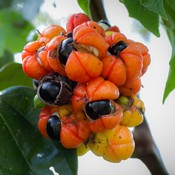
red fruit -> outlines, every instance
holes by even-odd
[[[40,49],[37,53],[37,59],[41,66],[49,72],[54,72],[49,63],[47,60],[48,50],[47,52],[46,47],[44,47]]]
[[[92,80],[88,81],[87,88],[88,97],[89,101],[92,101],[106,99],[117,99],[119,96],[119,90],[117,86],[113,83],[101,77],[99,77],[95,79],[90,79]]]
[[[126,67],[127,73],[127,80],[129,80],[129,81],[134,79],[137,78],[137,77],[142,75],[143,61],[143,57],[142,57],[140,49],[139,49],[135,43],[129,43],[127,47],[122,51],[120,52],[119,57],[123,60]]]
[[[92,132],[96,133],[98,132],[102,132],[108,129],[112,129],[113,128],[121,122],[123,115],[122,107],[118,104],[115,103],[115,108],[113,112],[109,114],[103,115],[99,118],[95,120],[90,120],[89,122],[89,126]]]
[[[124,84],[126,80],[126,69],[125,65],[121,59],[120,58],[113,55],[109,55],[105,57],[102,60],[103,66],[103,70],[101,74],[101,76],[109,80],[110,81],[112,81],[116,86],[120,86]]]
[[[38,128],[40,132],[44,137],[49,138],[49,136],[46,130],[46,126],[51,114],[51,109],[52,111],[51,107],[46,107],[42,108],[42,109],[39,115],[38,126]]]
[[[48,53],[47,56],[47,60],[51,68],[56,72],[57,72],[63,76],[67,75],[66,74],[64,68],[64,66],[60,64],[59,57],[59,51],[61,44],[64,39],[67,39],[65,38],[67,37],[63,36],[60,35],[55,37],[46,45],[46,49]]]
[[[37,50],[43,46],[44,46],[44,43],[37,41],[33,41],[28,43],[24,46],[22,53],[22,60],[24,60],[24,58],[30,55],[32,55],[36,54]]]
[[[97,77],[99,78],[92,79],[85,84],[86,83],[81,83],[76,86],[73,91],[72,100],[72,107],[74,111],[78,111],[81,110],[88,101],[92,101],[108,99],[117,99],[119,96],[119,90],[117,86],[113,83],[107,80],[103,80],[105,79],[101,77]]]
[[[39,35],[37,40],[41,42],[44,42],[45,44],[49,43],[50,40],[56,36],[61,35],[65,35],[66,33],[65,29],[59,25],[52,24],[54,25],[50,25],[44,29],[41,33],[39,31]]]
[[[147,47],[143,44],[139,42],[135,42],[135,43],[140,50],[143,60],[143,61],[142,76],[147,70],[147,69],[151,62],[150,54],[148,53],[149,51]]]
[[[94,28],[86,26],[80,25],[73,30],[73,40],[77,43],[78,47],[87,50],[87,51],[92,53],[99,58],[103,58],[107,53],[109,45],[108,44],[105,40],[105,38],[98,33]]]
[[[64,106],[58,107],[46,107],[42,109],[39,116],[38,127],[38,128],[42,135],[46,137],[46,138],[50,138],[54,140],[60,141],[64,148],[77,148],[81,144],[88,138],[90,134],[90,130],[88,122],[85,118],[85,116],[83,112],[73,113],[71,108],[68,104]],[[49,119],[53,117],[57,116],[57,117],[60,122],[58,127],[56,121],[52,120],[48,126]]]
[[[90,27],[94,29],[101,35],[104,37],[105,37],[105,29],[104,31],[103,27],[100,26],[97,22],[93,21],[88,21],[83,23],[82,22],[81,26],[86,26]]]
[[[47,52],[46,54],[41,54],[43,55],[41,57],[40,52],[42,51],[44,53],[45,46],[44,46],[42,42],[36,41],[32,41],[34,42],[28,42],[30,43],[26,44],[22,52],[22,67],[24,72],[31,78],[39,80],[41,77],[47,74],[52,71],[52,70],[47,62],[46,57]]]
[[[25,57],[25,59],[23,61],[22,66],[23,70],[26,74],[28,76],[31,78],[38,80],[43,76],[48,74],[49,72],[42,67],[39,63],[35,55],[30,56]]]
[[[66,28],[67,32],[72,32],[75,27],[83,23],[84,22],[90,21],[90,19],[86,14],[82,13],[78,13],[71,15],[68,19],[66,24]]]
[[[72,51],[68,58],[65,68],[66,73],[69,79],[70,79],[74,81],[84,83],[90,80],[90,79],[97,78],[100,74],[102,72],[103,66],[102,62],[96,57],[93,55],[89,53],[77,51]]]
[[[140,92],[141,86],[141,79],[138,75],[138,77],[132,80],[127,80],[124,85],[123,85],[119,87],[120,93],[121,95],[126,96],[130,96],[138,94],[139,90]]]
[[[83,120],[81,121],[73,121],[69,123],[63,123],[61,129],[60,136],[61,144],[66,148],[77,148],[79,146],[89,137],[90,133],[89,125],[87,121]]]
[[[108,43],[110,47],[112,47],[117,43],[122,41],[126,43],[127,43],[127,39],[125,35],[119,32],[112,32],[111,34],[106,36],[105,39],[107,43]]]

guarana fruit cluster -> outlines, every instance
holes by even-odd
[[[82,155],[91,150],[95,155],[103,157],[106,160],[112,162],[119,162],[130,157],[134,150],[135,144],[130,127],[135,127],[142,123],[145,109],[143,101],[137,97],[141,87],[141,78],[145,73],[150,63],[150,57],[148,49],[144,44],[129,39],[121,32],[117,26],[110,26],[106,21],[102,20],[98,22],[93,21],[86,15],[82,13],[76,13],[69,17],[66,24],[66,29],[59,25],[51,25],[47,27],[42,31],[38,32],[38,38],[34,41],[27,43],[22,52],[22,67],[25,74],[33,80],[36,91],[35,102],[41,102],[42,106],[38,121],[38,128],[42,135],[50,139],[58,141],[66,148],[77,148],[77,154]]]

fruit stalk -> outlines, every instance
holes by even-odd
[[[141,160],[147,167],[151,173],[153,175],[158,175],[156,174],[163,175],[167,175],[169,174],[165,166],[159,150],[153,138],[147,121],[145,115],[144,117],[144,121],[139,126],[135,127],[135,129],[133,132],[133,134],[135,142],[135,150],[132,156],[133,158],[137,158]]]

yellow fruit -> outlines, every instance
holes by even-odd
[[[146,112],[145,111],[145,107],[144,102],[135,95],[133,96],[132,97],[133,101],[134,100],[133,106],[137,107],[140,111],[142,113]]]
[[[125,160],[131,157],[131,156],[133,152],[135,147],[135,143],[133,139],[133,136],[131,132],[128,128],[124,126],[118,125],[118,126],[111,130],[112,134],[110,138],[108,138],[108,147],[107,147],[105,152],[103,156],[104,159],[111,162],[120,162],[121,160]]]
[[[90,140],[89,141],[88,145],[91,151],[97,156],[103,156],[105,151],[106,151],[106,149],[108,142],[108,132],[106,131],[104,132],[99,132],[91,136]]]
[[[145,107],[143,101],[140,99],[135,95],[132,96],[128,98],[126,97],[120,97],[118,101],[121,105],[123,108],[123,116],[122,120],[120,124],[123,125],[124,125],[128,127],[135,127],[139,125],[143,122],[143,117],[144,119],[143,115],[145,111]],[[127,99],[129,100],[126,100]]]
[[[135,107],[131,107],[133,108],[130,110],[128,110],[123,113],[123,117],[122,120],[120,124],[123,125],[127,126],[128,127],[135,127],[139,125],[143,122],[143,115],[140,111],[140,110]]]
[[[99,132],[94,135],[90,140],[89,144],[88,144],[90,149],[95,155],[103,157],[106,160],[112,162],[119,162],[128,158],[132,155],[133,151],[134,151],[135,145],[131,131],[125,126],[119,125],[116,126],[116,127],[110,130],[107,130],[103,132]]]

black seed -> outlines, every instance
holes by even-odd
[[[59,53],[59,59],[61,64],[65,65],[67,61],[68,57],[72,51],[73,49],[74,51],[73,43],[73,39],[74,38],[70,37],[64,40],[63,41],[60,48]]]
[[[95,101],[87,103],[85,107],[85,112],[88,116],[91,119],[95,120],[99,118],[103,115],[105,115],[110,114],[113,110],[113,105],[111,101],[109,100],[103,100],[99,101]]]
[[[51,116],[48,121],[46,128],[48,134],[51,139],[60,141],[60,134],[61,126],[61,122],[57,115],[51,115]]]
[[[127,45],[124,41],[123,41],[121,41],[117,43],[114,45],[115,46],[109,47],[108,51],[113,55],[119,56],[117,55],[128,46]]]
[[[59,95],[60,91],[60,83],[58,83],[50,81],[49,83],[49,81],[47,82],[48,81],[44,82],[41,86],[39,90],[39,97],[43,100],[48,103],[54,103],[54,100],[55,102],[57,96]]]

